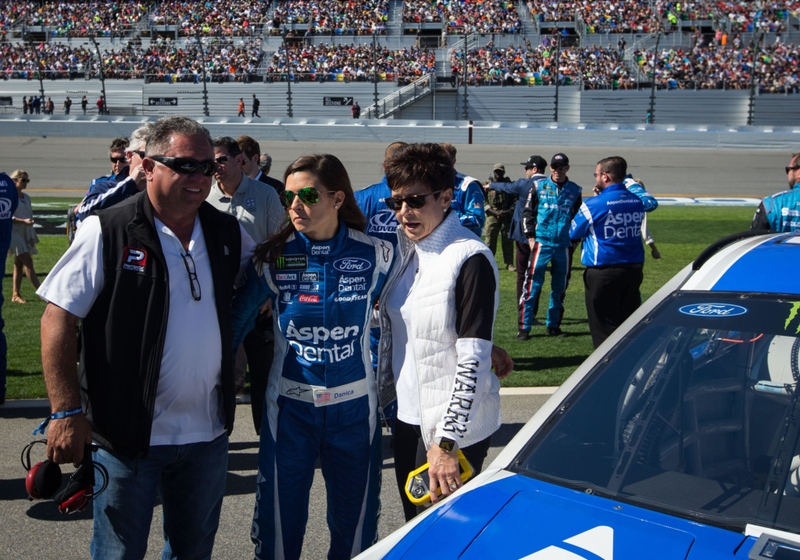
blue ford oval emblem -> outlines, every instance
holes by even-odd
[[[732,317],[742,315],[749,311],[741,306],[730,304],[706,303],[699,303],[680,307],[679,312],[683,314],[692,316],[715,317]]]
[[[362,272],[371,268],[371,263],[365,259],[353,257],[337,259],[333,264],[333,267],[337,270],[343,272]]]

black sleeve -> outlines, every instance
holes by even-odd
[[[767,216],[763,201],[759,205],[754,216],[750,229],[753,230],[760,230],[771,231],[771,227],[769,222]]]
[[[493,269],[487,257],[479,253],[466,260],[462,267],[456,282],[456,305],[457,309],[456,324],[456,330],[458,338],[477,338],[491,341],[495,310],[494,294],[496,289],[496,283]]]
[[[526,236],[530,239],[536,236],[538,205],[538,193],[536,189],[536,183],[534,182],[531,187],[528,196],[522,215],[522,229]]]

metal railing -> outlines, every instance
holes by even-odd
[[[435,87],[435,74],[430,73],[380,100],[377,104],[370,105],[363,112],[364,118],[373,119],[381,119],[393,115],[402,109],[431,94]]]

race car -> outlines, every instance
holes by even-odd
[[[765,235],[750,231],[716,242],[657,292],[575,371],[488,467],[453,496],[443,500],[356,558],[361,559],[561,560],[686,559],[800,559],[800,364],[800,234]]]

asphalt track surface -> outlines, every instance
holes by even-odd
[[[29,502],[24,485],[26,472],[20,464],[20,452],[33,437],[31,433],[49,410],[40,404],[24,406],[20,402],[0,407],[0,427],[2,434],[0,441],[0,559],[29,559],[78,560],[88,558],[92,531],[91,508],[69,516],[58,513],[52,501]],[[253,427],[249,405],[237,406],[237,421],[230,445],[226,492],[213,557],[218,559],[237,560],[253,557],[254,550],[249,537],[255,497],[258,440]],[[308,524],[306,530],[302,559],[313,560],[326,558],[329,543],[329,534],[325,518],[326,505],[324,483],[318,464],[311,493]],[[545,401],[548,395],[526,395],[500,396],[504,424],[493,437],[486,466]],[[384,430],[383,440],[384,446],[383,481],[381,496],[382,510],[378,536],[383,537],[403,525],[404,520],[395,482],[389,432]],[[153,518],[146,559],[160,559],[163,542],[161,527],[161,506],[157,505]],[[34,462],[44,460],[44,446],[38,446],[31,455]],[[65,474],[74,470],[70,465],[63,468]]]
[[[613,155],[622,155],[628,162],[630,172],[643,180],[651,193],[659,195],[738,196],[763,197],[788,188],[784,166],[789,164],[791,153],[784,151],[768,150],[673,149],[616,147],[610,132],[608,147],[567,147],[552,145],[474,145],[458,144],[457,170],[483,181],[488,178],[495,163],[504,163],[509,178],[516,179],[525,176],[521,163],[535,153],[549,160],[552,155],[562,151],[569,156],[571,163],[569,178],[584,188],[584,193],[590,193],[594,182],[593,174],[597,160]],[[13,137],[0,136],[0,170],[8,173],[19,168],[28,170],[31,180],[28,191],[32,196],[47,195],[82,196],[94,178],[108,173],[110,165],[108,159],[109,138]],[[258,137],[263,152],[273,156],[272,176],[281,178],[286,167],[299,156],[311,153],[332,153],[343,161],[355,190],[379,182],[383,174],[381,166],[386,146],[373,143],[333,142],[277,142]]]

